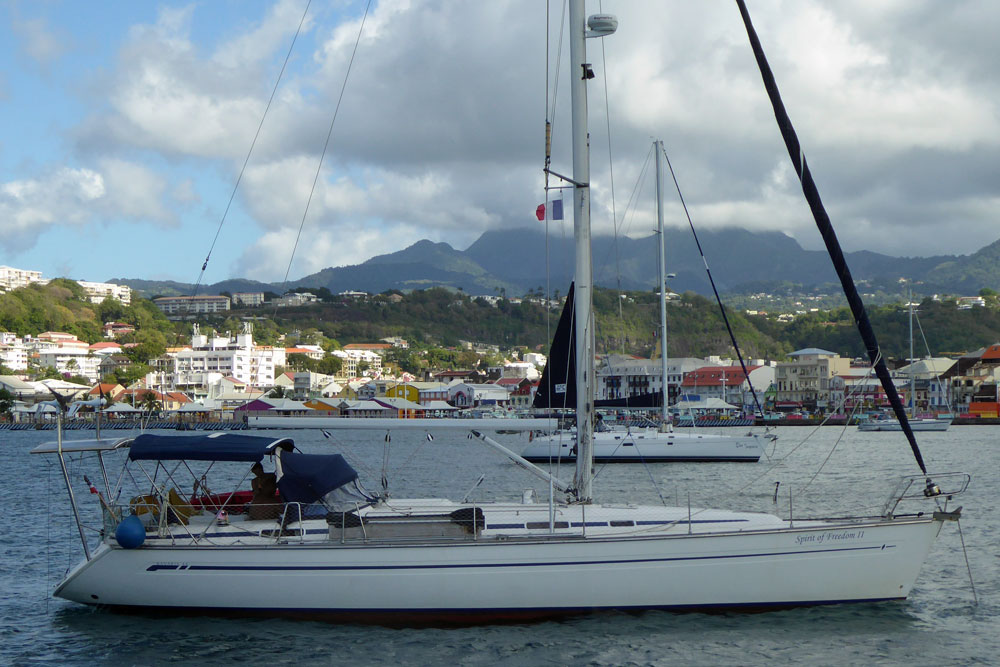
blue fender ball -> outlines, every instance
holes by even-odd
[[[144,543],[145,537],[145,528],[141,520],[135,514],[127,517],[118,524],[115,533],[115,537],[119,545],[126,549],[132,549],[140,547]]]

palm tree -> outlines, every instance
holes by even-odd
[[[151,390],[147,390],[144,394],[141,403],[143,409],[147,411],[151,415],[155,412],[162,410],[162,404],[157,398],[155,393]]]

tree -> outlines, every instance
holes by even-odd
[[[157,399],[156,395],[153,391],[147,390],[144,394],[141,402],[142,408],[147,411],[150,415],[157,413],[162,409],[162,403]]]
[[[15,397],[10,391],[5,388],[0,388],[0,416],[6,418],[11,414],[15,401]]]
[[[62,374],[55,368],[51,366],[45,366],[47,367],[37,368],[34,380],[55,379],[64,379]]]
[[[267,395],[271,398],[287,398],[290,392],[283,386],[274,386]]]
[[[329,375],[337,375],[342,369],[342,361],[339,357],[332,355],[328,355],[321,360],[317,366],[317,372]]]
[[[316,367],[317,361],[304,354],[295,353],[288,355],[287,360],[288,367],[297,371],[314,371]]]

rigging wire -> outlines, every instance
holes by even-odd
[[[605,40],[600,40],[603,74],[603,78],[607,142],[608,148],[610,196],[612,211],[613,244],[615,255],[616,285],[619,295],[618,303],[619,309],[619,318],[623,323],[623,316],[620,262],[619,252],[618,231],[615,221],[617,220],[615,191],[614,186],[613,158],[612,135],[610,121],[610,110],[608,90],[607,62],[605,48]],[[599,12],[603,14],[603,3],[599,1]]]
[[[303,213],[284,277],[283,283],[287,283],[288,278],[297,248],[321,171],[322,165],[328,150],[332,134],[353,65],[360,41],[370,8],[372,0],[368,0],[359,28],[358,34],[350,58],[325,141]]]
[[[818,424],[807,434],[779,460],[775,460],[766,470],[735,491],[738,494],[742,494],[783,465],[785,461],[815,436],[819,429],[827,423],[831,415],[828,415],[823,421]],[[855,405],[840,434],[835,441],[830,451],[818,469],[807,482],[803,488],[795,494],[797,498],[802,496],[811,483],[816,479],[836,449],[846,432],[847,427],[850,423],[860,407],[860,402],[855,401]],[[844,395],[833,412],[838,414],[849,398],[855,397],[861,389],[861,385],[855,385],[849,392],[845,391]],[[871,378],[872,372],[870,368],[867,377]]]
[[[546,278],[545,295],[546,301],[552,293],[550,280],[551,270],[551,259],[549,202],[551,154],[553,127],[558,98],[559,76],[562,59],[562,45],[565,32],[566,18],[568,3],[564,0],[560,20],[560,27],[556,50],[555,75],[550,78],[551,45],[550,41],[551,29],[551,0],[546,0],[545,64],[545,149],[543,173],[544,177],[544,199],[545,205],[544,226],[545,248],[545,274]],[[546,306],[546,338],[552,341],[551,324],[551,309]],[[547,395],[552,397],[552,373],[546,373]],[[556,461],[556,476],[560,473],[562,456],[557,456]],[[546,364],[550,370],[554,370],[550,354]],[[557,444],[557,453],[562,437],[561,430]],[[553,408],[550,399],[548,408],[550,416]],[[565,226],[563,226],[563,239],[565,239]],[[553,443],[550,438],[550,455]],[[550,456],[550,466],[554,457]],[[569,373],[567,369],[563,377]]]
[[[192,297],[196,295],[204,277],[209,262],[234,199],[239,186],[248,164],[281,80],[285,71],[295,44],[304,24],[312,0],[307,0],[303,13],[284,60],[247,154],[219,223],[208,253],[205,259],[192,293]]]
[[[664,148],[663,153],[680,201],[699,252],[703,261],[707,275],[711,285],[726,327],[755,404],[757,413],[763,416],[764,412],[761,406],[756,392],[750,379],[750,375],[727,314],[726,308],[723,304],[706,258],[693,224],[690,214],[668,155]]]

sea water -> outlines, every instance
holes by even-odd
[[[0,664],[292,664],[413,665],[446,664],[480,665],[647,664],[693,665],[742,664],[910,664],[914,665],[997,664],[1000,660],[1000,520],[997,513],[1000,482],[1000,427],[960,426],[943,433],[918,434],[930,471],[972,473],[972,485],[949,506],[963,505],[961,526],[980,604],[975,605],[957,524],[946,523],[907,602],[858,604],[747,614],[604,613],[550,622],[458,628],[390,628],[275,619],[244,619],[123,614],[93,609],[50,597],[55,584],[82,555],[59,468],[52,457],[28,455],[34,445],[54,438],[51,432],[4,432],[4,480],[0,487]],[[777,428],[778,439],[761,463],[613,465],[596,467],[595,493],[602,502],[662,503],[765,511],[797,516],[879,512],[897,477],[919,473],[901,433],[857,433],[855,428]],[[473,500],[516,500],[530,487],[544,503],[548,485],[522,472],[480,442],[455,434],[396,433],[387,443],[383,433],[336,432],[330,440],[317,431],[289,431],[299,447],[308,452],[342,452],[369,488],[380,492],[383,470],[393,497],[443,496],[459,499],[471,490]],[[80,482],[81,469],[70,469],[84,516],[94,517],[97,501]],[[515,449],[527,444],[521,436],[505,436],[504,442]],[[559,476],[570,478],[573,472],[564,466]]]

